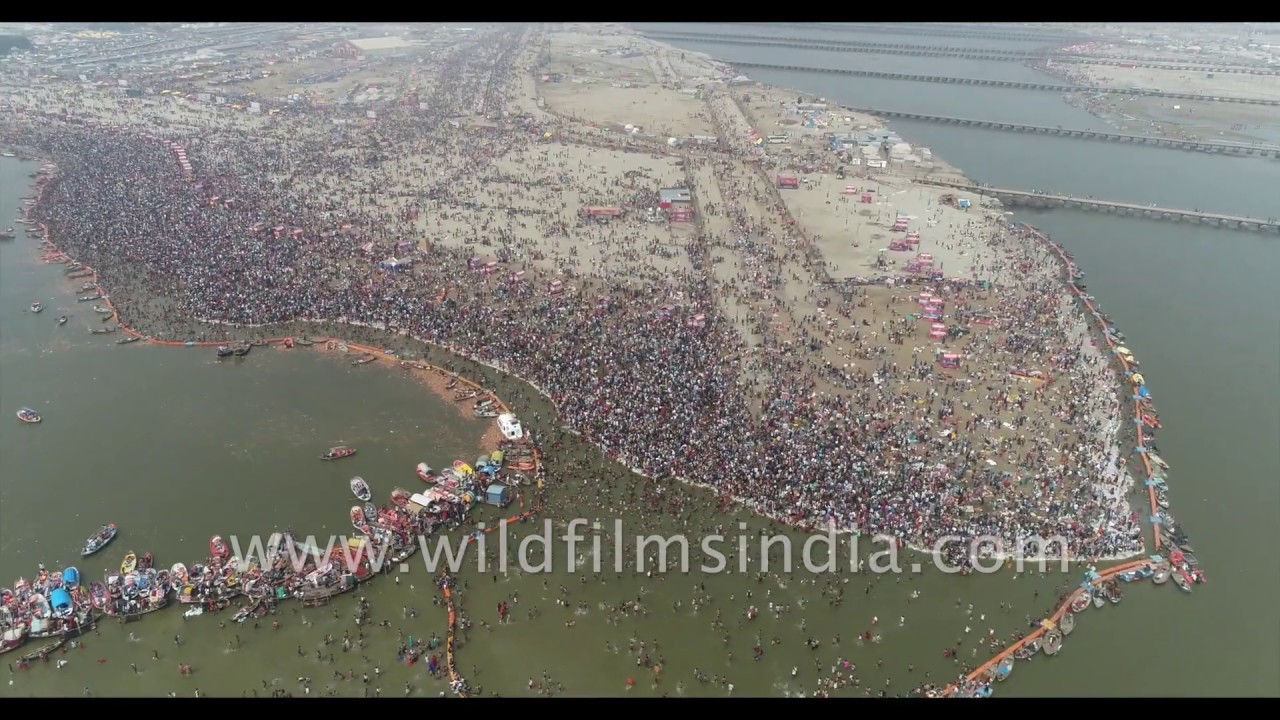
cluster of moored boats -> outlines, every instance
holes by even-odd
[[[364,504],[351,507],[351,525],[359,532],[340,547],[322,548],[306,546],[290,532],[276,533],[268,540],[264,558],[238,558],[220,535],[210,538],[208,559],[189,567],[180,562],[165,568],[157,564],[152,554],[127,552],[118,570],[108,571],[101,582],[84,582],[75,566],[53,573],[41,568],[36,581],[18,580],[12,589],[0,589],[0,654],[16,650],[30,640],[48,641],[22,656],[22,663],[50,654],[78,632],[90,627],[98,613],[130,622],[175,603],[186,606],[186,619],[234,608],[233,622],[264,616],[279,602],[294,598],[306,606],[321,606],[372,578],[379,566],[393,567],[419,551],[418,537],[457,527],[478,502],[501,506],[510,501],[510,487],[529,483],[528,472],[539,485],[545,482],[535,446],[512,415],[500,422],[505,438],[499,449],[469,465],[460,460],[438,473],[422,462],[415,472],[431,488],[420,494],[396,487],[381,508],[373,503],[374,492],[367,481],[357,476],[349,481],[351,492]],[[118,537],[116,525],[104,525],[86,540],[80,554],[85,557],[99,553]],[[355,448],[332,448],[324,459],[352,456]]]

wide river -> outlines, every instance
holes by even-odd
[[[396,485],[414,489],[413,464],[475,458],[483,428],[397,371],[380,365],[354,368],[320,353],[259,348],[243,361],[218,363],[209,350],[124,345],[86,331],[97,319],[56,266],[41,263],[34,237],[0,244],[0,411],[31,405],[46,416],[40,427],[0,422],[0,586],[34,574],[37,563],[77,566],[93,580],[130,550],[152,551],[161,565],[203,559],[210,535],[245,535],[287,528],[319,536],[346,530],[347,477],[362,474],[382,498]],[[1268,617],[1280,584],[1270,538],[1277,528],[1280,347],[1274,338],[1280,241],[1269,237],[1075,212],[1024,215],[1065,243],[1088,272],[1089,287],[1129,337],[1161,409],[1161,453],[1171,464],[1172,510],[1193,538],[1211,582],[1188,595],[1146,584],[1130,586],[1123,605],[1087,611],[1060,656],[1021,664],[1001,695],[1190,695],[1275,694],[1280,673],[1280,639]],[[463,571],[462,604],[475,623],[459,653],[461,671],[487,692],[520,696],[545,673],[568,694],[727,695],[728,688],[694,681],[695,669],[735,684],[735,694],[807,694],[840,658],[856,664],[864,687],[900,694],[925,679],[948,681],[958,670],[941,652],[958,644],[964,660],[975,663],[989,654],[972,650],[989,628],[1004,636],[1051,606],[1059,585],[1078,582],[1080,571],[1043,578],[1009,572],[960,578],[927,571],[879,577],[776,572],[770,574],[549,576]],[[382,627],[368,628],[364,651],[341,651],[342,632],[355,633],[353,596],[315,611],[283,605],[279,627],[221,626],[214,615],[184,621],[176,607],[120,628],[108,622],[58,669],[52,664],[9,674],[0,696],[75,694],[109,695],[303,693],[299,678],[311,678],[313,694],[437,695],[447,685],[395,660],[398,636],[443,634],[447,615],[435,604],[429,576],[417,562],[398,582],[383,578],[361,588]],[[1265,201],[1280,179],[1280,163],[901,122],[894,127],[982,182],[1257,215],[1275,214]],[[955,87],[758,71],[761,80],[855,105],[1077,127],[1102,124],[1047,94],[972,88],[938,101]],[[627,506],[627,531],[666,532],[676,524],[639,510],[644,481],[582,449],[551,457],[551,515],[595,519]],[[853,54],[796,60],[795,50],[687,44],[730,60],[839,66],[878,58]],[[759,520],[716,514],[705,494],[667,487],[699,507],[677,527],[691,535],[748,521],[748,535],[767,525]],[[0,218],[14,218],[36,165],[0,160]],[[118,542],[88,562],[76,557],[85,536],[105,521],[122,526]],[[665,664],[657,687],[627,647],[642,640]],[[315,454],[340,442],[361,448],[358,457],[331,465],[316,462]],[[495,605],[514,596],[512,623],[497,626]],[[522,416],[549,415],[541,400],[515,403]],[[1009,63],[988,63],[990,75],[1030,72]],[[957,44],[956,40],[912,37],[903,42]],[[512,397],[516,385],[494,379],[503,396]],[[194,676],[179,677],[177,662],[194,664]],[[642,611],[608,612],[626,602],[638,602]],[[47,306],[38,316],[26,310],[33,299]],[[865,631],[881,636],[877,644],[856,640]],[[939,66],[936,74],[969,74]]]

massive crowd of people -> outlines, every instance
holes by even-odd
[[[186,174],[169,139],[140,134],[135,128],[39,122],[14,124],[12,142],[38,149],[58,166],[37,214],[62,250],[99,271],[125,323],[174,341],[193,319],[234,326],[332,319],[396,331],[464,353],[529,380],[553,400],[567,426],[650,477],[696,482],[787,522],[887,534],[924,547],[944,536],[1068,537],[1075,557],[1124,556],[1142,548],[1136,520],[1125,506],[1123,465],[1112,443],[1121,423],[1114,376],[1083,330],[1081,315],[1052,272],[1055,260],[1047,250],[1005,225],[983,225],[980,239],[1025,286],[995,296],[986,311],[999,327],[969,350],[995,359],[944,375],[929,354],[905,366],[891,360],[891,339],[911,342],[918,332],[901,298],[862,289],[828,312],[864,318],[867,298],[885,313],[861,336],[838,341],[877,366],[873,372],[843,372],[822,357],[834,338],[805,330],[788,350],[751,355],[769,376],[761,395],[751,399],[740,387],[748,349],[739,326],[722,311],[717,295],[727,292],[706,270],[710,240],[696,234],[685,247],[693,269],[638,283],[601,271],[570,292],[553,292],[555,277],[529,260],[539,250],[512,246],[503,226],[475,227],[471,233],[504,263],[491,275],[469,269],[470,248],[417,242],[419,213],[458,214],[493,199],[461,194],[452,178],[488,172],[493,160],[537,140],[523,127],[450,128],[444,121],[477,94],[473,87],[444,78],[421,113],[382,112],[373,131],[335,130],[324,117],[295,119],[269,137],[214,133],[181,140],[194,172]],[[381,196],[367,169],[434,152],[450,154],[451,175],[420,178],[421,194],[407,198]],[[1050,389],[1010,392],[1006,372],[1030,361],[1055,373]],[[948,285],[949,314],[976,305],[977,285],[959,281]],[[738,248],[771,242],[739,212],[737,238],[717,238]],[[378,261],[393,254],[415,261],[409,270],[382,269]],[[490,79],[476,105],[492,104],[500,83]],[[552,225],[547,228],[569,239],[587,230]],[[1027,411],[1027,403],[1053,403],[1047,414]],[[991,456],[1019,470],[992,471]],[[508,223],[536,222],[512,213]],[[833,382],[842,392],[817,392]]]

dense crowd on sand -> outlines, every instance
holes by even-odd
[[[925,547],[943,536],[1069,536],[1075,556],[1127,555],[1141,547],[1137,524],[1124,505],[1123,465],[1109,442],[1122,422],[1113,379],[1080,327],[1079,313],[1051,275],[1052,255],[1005,226],[981,226],[980,239],[1008,272],[1042,278],[1024,292],[1002,294],[991,313],[1003,330],[990,348],[1014,366],[1031,357],[1055,370],[1053,425],[1030,421],[1024,405],[1045,400],[1031,391],[1015,397],[993,375],[943,374],[928,354],[904,366],[892,360],[890,345],[917,341],[905,311],[881,310],[882,325],[842,344],[878,364],[874,373],[843,374],[822,357],[833,338],[816,332],[795,338],[790,350],[754,355],[771,378],[761,400],[749,400],[739,386],[748,349],[736,324],[719,309],[718,294],[730,291],[709,279],[708,237],[696,236],[685,247],[692,269],[639,283],[602,270],[578,279],[578,292],[552,293],[552,278],[526,259],[539,249],[503,244],[514,225],[543,224],[549,236],[585,236],[589,231],[523,215],[472,232],[499,247],[500,272],[482,275],[468,270],[469,251],[437,242],[416,251],[413,270],[399,272],[376,267],[401,241],[414,239],[417,208],[376,197],[363,169],[404,153],[460,153],[461,174],[480,174],[496,157],[535,141],[525,129],[484,128],[444,143],[434,131],[476,92],[444,77],[423,110],[378,115],[379,149],[362,136],[329,137],[325,118],[296,118],[299,131],[287,144],[227,134],[191,141],[185,149],[195,172],[187,176],[168,142],[124,129],[40,122],[12,125],[13,144],[37,148],[58,166],[37,213],[61,249],[99,271],[125,324],[170,340],[220,338],[229,329],[208,325],[190,337],[172,333],[195,318],[234,326],[326,319],[387,328],[460,351],[528,379],[553,399],[565,425],[652,478],[695,481],[773,517],[809,527],[826,524],[892,535]],[[425,212],[459,213],[486,201],[442,180],[416,198]],[[771,242],[746,216],[735,216],[736,247]],[[974,296],[974,285],[951,284],[948,313],[963,312]],[[1019,475],[990,471],[980,463],[991,452],[1016,458]],[[862,294],[827,312],[866,318]],[[977,406],[958,396],[974,383],[987,383]],[[1021,435],[995,441],[1003,412]],[[927,393],[903,392],[905,381],[934,380]],[[818,384],[837,381],[847,392],[817,394]],[[592,223],[590,233],[626,233],[626,221],[606,231]],[[957,439],[991,429],[988,443]]]

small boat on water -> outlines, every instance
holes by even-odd
[[[109,315],[113,313],[112,309],[98,305],[93,305],[92,310],[96,313],[105,315]]]
[[[93,535],[87,539],[80,554],[85,557],[92,555],[100,551],[116,537],[118,533],[118,527],[114,524],[108,524],[103,526]]]
[[[64,315],[59,317],[57,321],[58,325],[65,325],[68,320],[67,316]]]
[[[22,646],[25,641],[28,630],[28,625],[19,625],[3,632],[0,636],[0,655],[14,650]]]
[[[246,356],[251,350],[253,346],[249,344],[242,343],[232,349],[233,354],[238,357]]]
[[[1092,601],[1095,608],[1101,608],[1105,606],[1106,600],[1104,596],[1099,592],[1095,592],[1092,596]]]
[[[169,577],[175,586],[179,586],[186,583],[188,576],[188,571],[183,563],[179,562],[172,564]]]
[[[1048,631],[1043,637],[1042,644],[1042,650],[1046,656],[1054,656],[1061,650],[1063,639],[1062,633],[1056,629]]]
[[[40,313],[43,309],[43,305],[39,301],[31,302],[30,311],[33,313]]]
[[[357,505],[353,505],[350,510],[350,518],[352,526],[359,531],[363,531],[366,524],[365,516],[362,508]]]
[[[132,573],[137,569],[137,556],[133,551],[129,551],[125,556],[120,567],[120,574],[123,576],[127,576]]]
[[[1168,565],[1162,564],[1155,571],[1152,578],[1154,584],[1161,585],[1167,582],[1170,578],[1170,569]]]
[[[375,355],[367,353],[361,357],[350,362],[351,366],[357,366],[367,364],[377,359]]]
[[[363,506],[363,510],[365,517],[372,518],[377,518],[379,515],[378,509],[372,502],[366,502]]]
[[[307,339],[304,335],[302,337],[296,340],[294,344],[305,347],[313,345],[314,341]]]
[[[64,569],[62,574],[64,587],[73,589],[79,586],[80,578],[78,568],[71,566]]]
[[[143,338],[140,336],[128,336],[120,339],[116,341],[116,344],[121,345],[133,343],[138,341]]]
[[[209,542],[210,555],[215,558],[225,559],[231,556],[231,549],[224,541],[220,535],[213,535]]]
[[[356,454],[357,449],[344,446],[337,446],[329,449],[324,455],[320,456],[321,461],[333,461],[345,458]]]
[[[42,422],[42,417],[34,410],[27,407],[23,407],[17,411],[16,416],[21,422],[29,424],[36,424]]]
[[[418,464],[416,467],[416,474],[424,483],[433,484],[438,481],[438,477],[427,463],[423,462]]]
[[[371,491],[367,483],[359,476],[354,476],[349,482],[349,486],[353,494],[362,501],[369,501],[372,496]]]
[[[391,497],[392,503],[398,507],[404,507],[409,503],[412,496],[410,492],[402,488],[397,487],[392,490]]]
[[[1186,572],[1180,569],[1176,569],[1172,571],[1171,576],[1174,582],[1179,588],[1185,592],[1191,592],[1193,581]]]
[[[1075,616],[1071,611],[1063,614],[1059,621],[1058,626],[1064,636],[1069,635],[1072,633],[1075,627]]]
[[[224,346],[218,346],[216,350],[216,357],[220,359],[228,357],[233,354],[233,350],[228,346],[222,345]]]
[[[91,302],[97,300],[103,299],[103,296],[100,294],[91,295],[81,296],[77,298],[77,302]]]

